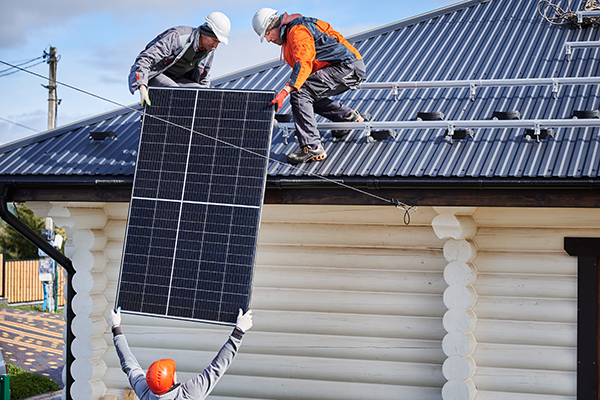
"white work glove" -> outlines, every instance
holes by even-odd
[[[120,312],[122,307],[118,307],[117,311],[113,310],[111,310],[111,312],[109,316],[109,324],[111,327],[111,331],[115,326],[119,326],[121,322],[121,316]]]
[[[149,98],[148,89],[145,85],[141,85],[140,84],[139,89],[141,100],[142,107],[145,103],[146,104],[151,107],[151,103]]]
[[[242,331],[244,333],[251,328],[253,324],[252,321],[252,312],[253,311],[249,310],[244,314],[243,315],[243,311],[240,307],[236,323],[236,327]]]

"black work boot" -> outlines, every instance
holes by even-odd
[[[346,117],[343,122],[362,122],[366,119],[356,110],[353,110],[350,116]],[[332,130],[332,136],[336,138],[340,138],[350,133],[352,131],[350,130]]]
[[[319,161],[325,159],[327,155],[321,142],[314,151],[309,144],[301,148],[298,152],[289,154],[287,155],[287,159],[288,163],[296,165],[297,164],[304,163],[312,161]]]

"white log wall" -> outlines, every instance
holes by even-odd
[[[264,206],[251,303],[255,325],[244,339],[240,353],[210,398],[215,399],[414,399],[439,399],[443,382],[441,341],[443,337],[442,317],[445,311],[442,296],[444,290],[442,244],[431,229],[431,221],[435,214],[430,208],[413,215],[410,227],[403,224],[403,213],[392,207],[345,207],[273,206]],[[183,321],[170,321],[148,317],[124,315],[123,328],[134,352],[144,368],[161,356],[176,359],[179,380],[190,378],[208,365],[229,334],[230,328]],[[121,395],[127,382],[112,348],[104,356],[107,369],[103,379],[109,394]],[[115,290],[117,275],[108,278],[110,290]],[[112,339],[107,327],[105,338],[111,348]]]
[[[478,297],[472,311],[477,315],[477,323],[472,332],[478,343],[472,355],[476,365],[475,373],[472,380],[476,387],[476,400],[512,399],[517,400],[576,400],[577,341],[577,259],[567,255],[564,249],[564,238],[569,236],[586,237],[600,237],[600,209],[479,208],[471,215],[478,228],[477,233],[472,239],[477,247],[477,255],[473,262],[479,273],[473,287]]]
[[[576,304],[577,260],[563,252],[564,236],[600,237],[600,210],[479,208],[460,209],[420,207],[408,227],[403,224],[403,213],[393,207],[265,205],[263,213],[251,305],[254,312],[254,326],[245,337],[240,353],[210,398],[216,400],[263,400],[454,399],[576,400]],[[129,204],[99,203],[27,203],[40,216],[52,216],[58,226],[67,228],[67,253],[77,270],[74,330],[76,334],[73,398],[101,400],[107,395],[123,396],[123,388],[129,386],[113,348],[107,320],[114,303]],[[208,365],[229,334],[229,327],[124,314],[122,327],[143,368],[163,356],[176,359],[179,380],[188,379]]]

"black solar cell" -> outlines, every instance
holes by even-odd
[[[162,89],[151,88],[153,106],[147,107],[143,122],[116,303],[123,311],[223,323],[235,323],[239,307],[248,310],[255,255],[274,111],[269,105],[273,92],[217,90]]]

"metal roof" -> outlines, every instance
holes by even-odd
[[[539,15],[536,2],[516,0],[471,0],[349,37],[367,62],[367,82],[521,79],[598,76],[600,57],[597,48],[574,49],[569,61],[564,48],[565,42],[600,40],[598,26],[552,25]],[[293,167],[285,163],[285,154],[299,150],[296,139],[284,137],[284,130],[274,129],[268,174],[270,179],[311,177],[315,174],[330,177],[400,179],[530,179],[597,178],[600,165],[600,140],[598,128],[562,128],[554,128],[556,136],[537,141],[524,138],[524,128],[491,128],[473,129],[474,137],[450,142],[444,137],[446,130],[438,128],[397,129],[394,136],[382,141],[369,142],[363,131],[357,129],[343,139],[334,139],[329,131],[322,131],[323,141],[328,157],[325,161]],[[573,111],[598,109],[599,85],[561,85],[555,99],[552,85],[514,87],[478,87],[472,102],[470,88],[399,89],[395,97],[391,90],[354,90],[337,97],[341,102],[361,111],[370,113],[375,121],[415,121],[418,112],[442,111],[448,120],[489,120],[495,111],[518,110],[524,119],[570,119]],[[66,176],[79,175],[133,176],[139,130],[139,112],[126,108],[0,147],[0,176],[53,175]],[[214,81],[219,88],[280,90],[292,70],[276,60],[222,77]],[[115,132],[116,138],[100,142],[89,139],[89,132],[98,130]],[[291,113],[289,101],[279,113]]]
[[[55,177],[79,179],[90,176],[133,176],[134,172],[141,124],[141,106],[135,105],[120,109],[19,140],[0,147],[0,176],[8,176],[26,178],[40,177],[44,179]],[[103,140],[95,140],[91,137],[104,133],[108,137]]]

